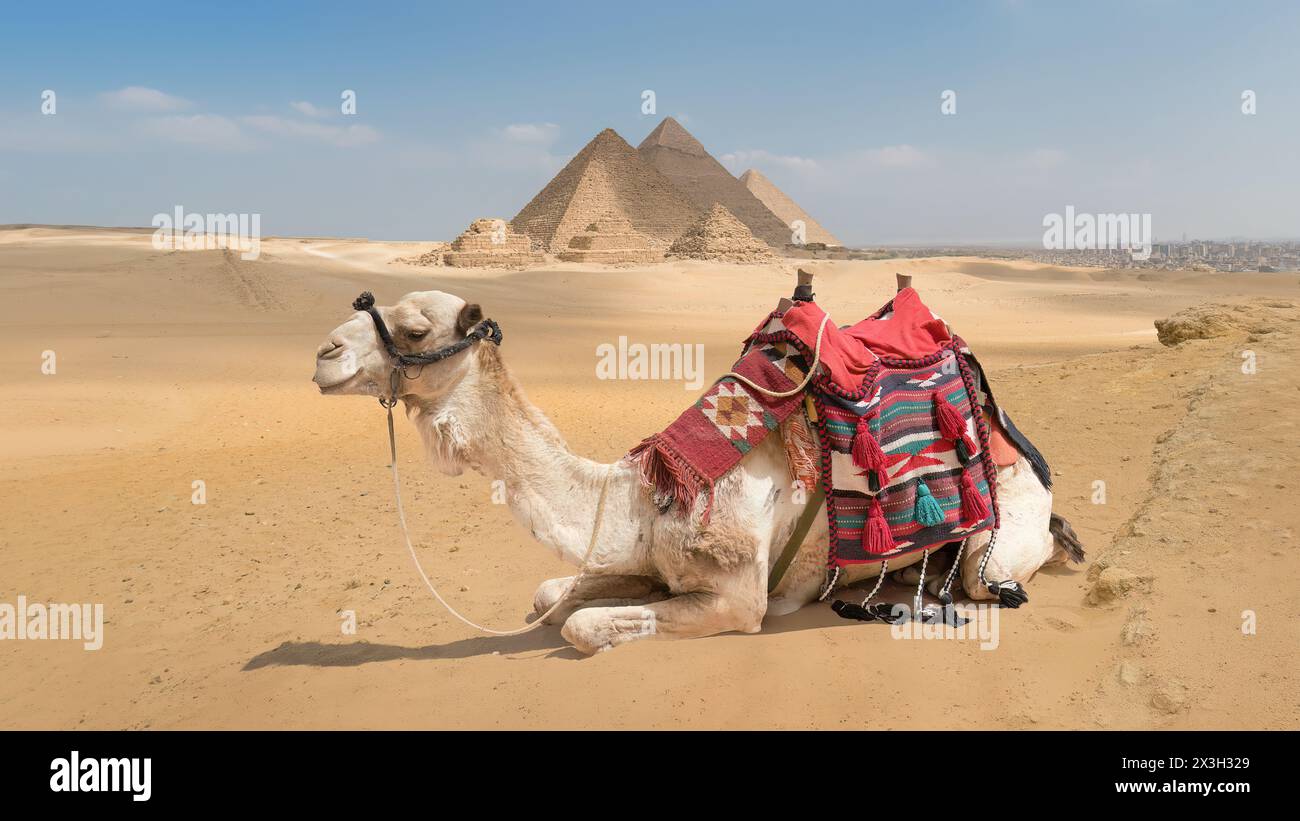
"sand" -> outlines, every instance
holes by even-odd
[[[643,727],[921,728],[1298,727],[1295,600],[1297,553],[1296,308],[1300,275],[1188,274],[1139,279],[1132,274],[956,258],[816,263],[818,300],[842,323],[858,319],[889,298],[895,270],[913,275],[920,293],[972,344],[990,371],[1000,401],[1046,454],[1056,472],[1057,509],[1071,520],[1089,551],[1089,564],[1040,573],[1029,585],[1030,605],[1002,615],[999,649],[983,652],[975,642],[893,640],[886,629],[842,620],[819,605],[765,623],[762,634],[634,644],[589,659],[577,655],[552,627],[518,638],[475,637],[428,599],[399,541],[386,465],[383,413],[373,399],[320,397],[311,381],[313,351],[363,288],[387,303],[406,291],[440,287],[480,303],[505,331],[504,356],[578,452],[608,461],[672,419],[695,397],[676,382],[602,382],[594,379],[596,345],[615,340],[705,343],[707,372],[721,374],[752,325],[792,288],[789,266],[679,262],[611,269],[555,263],[530,271],[430,268],[389,263],[426,252],[431,244],[267,238],[257,262],[223,252],[154,252],[147,232],[85,228],[0,228],[0,406],[6,410],[0,437],[0,601],[104,602],[107,622],[104,648],[90,653],[74,642],[0,641],[0,728]],[[503,627],[520,625],[539,581],[571,572],[529,539],[476,474],[448,479],[424,465],[413,430],[398,420],[409,513],[426,569],[470,616]],[[1266,299],[1267,325],[1226,323],[1224,334],[1167,348],[1157,340],[1154,321],[1207,302],[1256,309]],[[357,612],[357,635],[341,633],[343,610]],[[40,373],[44,350],[57,353],[57,374]],[[191,505],[193,481],[206,483],[207,504]],[[1257,633],[1242,635],[1243,610],[1255,613]],[[1095,481],[1106,482],[1106,504],[1093,504]],[[1258,370],[1240,372],[1248,349]]]

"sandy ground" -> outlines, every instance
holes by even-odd
[[[975,641],[895,641],[886,628],[841,620],[822,605],[767,621],[761,634],[630,645],[589,659],[577,655],[552,627],[518,638],[474,637],[429,600],[400,543],[387,471],[383,414],[373,399],[320,397],[311,381],[314,350],[363,288],[388,303],[408,290],[444,289],[481,303],[505,330],[505,358],[577,452],[609,461],[671,420],[695,397],[678,382],[597,381],[595,347],[607,341],[704,342],[709,376],[731,364],[739,341],[791,286],[790,268],[683,264],[611,269],[556,265],[528,272],[454,270],[389,264],[428,245],[318,239],[268,239],[255,263],[221,251],[154,252],[144,232],[78,228],[0,228],[0,444],[0,601],[104,602],[107,622],[104,648],[90,653],[74,642],[0,641],[0,728],[22,728],[1001,727],[1297,727],[1298,454],[1296,325],[1300,275],[1147,275],[957,259],[816,263],[818,300],[842,323],[856,320],[886,301],[901,270],[981,355],[1002,402],[1053,463],[1057,509],[1073,522],[1090,552],[1088,565],[1039,573],[1027,608],[1002,613],[998,649],[984,652]],[[520,625],[539,581],[572,572],[529,540],[476,474],[447,479],[423,464],[413,429],[398,420],[410,515],[426,569],[469,615],[501,627]],[[1158,344],[1152,321],[1204,302],[1245,306],[1227,335],[1168,348]],[[357,612],[358,635],[341,633],[343,610]],[[57,373],[41,374],[42,352],[56,352]],[[207,504],[191,504],[193,481],[206,483]],[[1253,611],[1256,630],[1243,634],[1243,611]],[[1241,372],[1248,349],[1258,370]]]

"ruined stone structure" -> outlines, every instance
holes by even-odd
[[[514,232],[504,220],[488,218],[475,219],[466,231],[450,244],[450,248],[442,253],[442,264],[457,267],[520,267],[543,262],[544,258],[541,253],[533,250],[528,236]]]
[[[804,223],[804,241],[816,248],[817,243],[827,246],[839,246],[843,245],[834,236],[759,171],[750,168],[739,178],[739,182],[743,185],[761,202],[789,228],[798,220]]]

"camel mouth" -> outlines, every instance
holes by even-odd
[[[317,384],[319,391],[322,395],[329,395],[349,392],[347,389],[351,383],[355,383],[362,374],[358,372],[332,381],[325,381],[319,373],[313,377],[313,381]]]
[[[320,394],[325,395],[336,394],[341,392],[341,388],[350,380],[344,380],[344,381],[326,385],[317,383],[319,392]]]
[[[326,374],[318,373],[313,377],[313,382],[317,385],[320,395],[352,395],[375,396],[381,395],[378,382],[363,371],[358,371],[343,377],[330,380]]]

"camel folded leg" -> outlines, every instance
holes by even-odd
[[[649,577],[629,575],[591,575],[583,578],[575,587],[564,604],[547,618],[547,624],[562,624],[576,611],[583,608],[602,606],[623,606],[661,600],[667,596],[666,588]],[[534,612],[540,616],[554,605],[576,577],[567,576],[548,580],[539,585],[534,597]]]
[[[639,639],[656,638],[696,638],[732,631],[755,633],[759,631],[766,606],[766,590],[760,585],[751,583],[750,588],[739,594],[708,591],[685,593],[656,603],[618,607],[595,607],[579,609],[567,619],[561,634],[580,651],[589,654],[611,649],[620,644]]]

